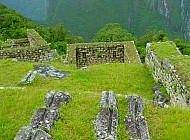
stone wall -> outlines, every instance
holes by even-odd
[[[148,43],[146,47],[146,55],[145,62],[150,69],[155,80],[156,81],[162,82],[166,89],[166,90],[170,97],[170,101],[173,106],[177,106],[185,108],[189,108],[190,92],[189,93],[190,86],[189,88],[190,76],[188,75],[190,72],[190,67],[187,67],[187,69],[185,69],[186,73],[182,73],[183,68],[182,67],[182,66],[186,66],[188,65],[189,61],[185,61],[188,62],[188,63],[184,63],[181,58],[185,59],[185,60],[189,59],[190,60],[190,56],[182,56],[175,44],[173,43],[173,48],[166,50],[158,51],[153,51],[152,47],[153,45],[149,43]],[[158,55],[163,56],[165,55],[164,51],[169,51],[165,53],[169,53],[174,54],[162,60],[160,56],[159,58]],[[159,43],[161,48],[162,47],[168,47],[168,43],[172,43],[173,42],[167,42],[165,43]]]
[[[47,44],[47,42],[33,29],[28,29],[27,32],[27,37],[29,41],[31,47],[32,46],[46,46]]]
[[[0,46],[0,59],[12,58],[16,58],[19,61],[38,62],[48,62],[52,60],[52,56],[53,50],[50,50],[48,45],[46,41],[33,29],[28,29],[27,32],[27,38],[17,39],[8,40]]]
[[[73,44],[67,45],[67,61],[70,63],[76,63],[77,67],[81,67],[95,64],[106,63],[141,63],[138,53],[135,47],[134,42],[130,41],[126,42],[114,42],[110,43],[106,42],[96,43],[85,43]]]
[[[28,48],[24,48],[10,49],[0,50],[0,59],[12,58],[16,58],[19,61],[38,62],[47,62],[51,61],[52,57],[51,56],[51,50],[48,49],[50,48],[44,47],[30,47]]]

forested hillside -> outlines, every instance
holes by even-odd
[[[0,5],[0,44],[1,46],[1,42],[6,40],[9,39],[13,39],[22,38],[26,37],[26,33],[27,29],[31,29],[32,28],[36,30],[48,43],[51,43],[50,47],[53,49],[57,49],[58,53],[60,53],[61,54],[66,52],[66,44],[68,43],[72,43],[81,42],[83,38],[79,37],[72,36],[71,32],[65,29],[62,24],[58,24],[58,25],[54,27],[50,26],[46,28],[37,25],[32,22],[28,19],[19,14],[12,10],[1,4]]]
[[[26,17],[27,17],[33,20],[44,20],[46,17],[46,4],[47,0],[0,0],[0,4],[1,3],[9,7],[10,8],[15,10],[20,13]]]
[[[97,0],[55,0],[49,0],[48,15],[47,20],[51,23],[56,24],[61,21],[67,29],[71,30],[75,34],[83,36],[87,39],[91,39],[95,32],[100,29],[106,24],[116,22],[126,29],[134,35],[138,37],[145,33],[145,31],[149,29],[153,29],[162,30],[167,33],[170,38],[180,38],[187,39],[190,34],[190,0],[176,0],[174,1],[168,0],[120,0],[116,1],[112,0],[103,0],[105,1]]]
[[[122,27],[126,29],[134,35],[139,37],[145,34],[146,30],[162,30],[167,33],[168,37],[173,39],[178,38],[188,40],[190,36],[190,0],[176,0],[174,1],[168,0],[120,0],[116,1],[112,0],[103,0],[105,1],[97,0],[33,0],[14,0],[9,1],[5,0],[0,0],[0,2],[17,11],[21,13],[25,16],[32,19],[38,23],[42,23],[46,25],[52,24],[53,25],[57,25],[58,23],[62,23],[66,29],[70,30],[75,35],[79,35],[83,37],[87,40],[91,40],[95,33],[104,26],[109,23],[119,23]]]

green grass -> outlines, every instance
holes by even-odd
[[[172,58],[173,59],[170,59],[171,64],[175,65],[175,70],[177,70],[177,74],[180,76],[181,80],[188,90],[190,90],[190,56],[184,56],[180,55],[180,56]]]
[[[190,56],[186,56],[179,54],[179,53],[176,49],[176,45],[172,42],[161,42],[157,43],[153,43],[150,48],[153,50],[154,54],[158,57],[159,61],[161,61],[165,59],[163,58],[167,58],[172,65],[176,67],[173,69],[177,70],[177,73],[180,77],[182,82],[186,87],[189,91],[190,89]]]
[[[144,99],[152,99],[153,95],[151,89],[154,84],[153,78],[146,67],[142,64],[109,64],[89,66],[87,70],[83,71],[77,70],[74,65],[65,66],[58,62],[53,62],[51,65],[59,69],[67,71],[71,73],[71,75],[61,80],[37,77],[31,85],[25,85],[25,90],[0,90],[0,140],[10,140],[14,138],[19,129],[23,126],[27,126],[34,111],[43,106],[44,102],[44,97],[47,92],[51,90],[60,91],[60,90],[69,92],[73,98],[68,104],[61,107],[60,110],[60,119],[55,124],[55,128],[49,132],[51,133],[53,140],[81,140],[94,139],[94,133],[92,124],[95,117],[99,112],[98,104],[101,98],[101,92],[107,90],[113,90],[115,94],[121,94],[121,96],[117,96],[119,112],[119,123],[117,131],[118,135],[118,140],[129,139],[124,125],[124,118],[126,114],[127,106],[124,96],[126,94],[138,94]],[[188,110],[184,110],[177,108],[162,109],[155,107],[150,102],[145,102],[146,106],[144,114],[147,120],[151,138],[156,140],[165,139],[178,139],[188,139],[190,122],[189,117],[190,114]],[[0,78],[0,86],[19,86],[19,81],[25,76],[27,72],[33,68],[33,63],[13,62],[10,60],[0,60],[0,69],[1,73]]]
[[[150,48],[158,58],[160,60],[158,61],[162,61],[166,58],[169,59],[173,56],[177,56],[181,54],[176,50],[176,46],[173,42],[169,41],[165,42],[162,42],[152,43]]]

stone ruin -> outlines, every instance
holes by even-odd
[[[14,140],[52,140],[51,135],[50,135],[46,132],[50,130],[54,127],[55,120],[56,122],[59,118],[59,108],[60,108],[62,104],[66,104],[67,103],[71,100],[71,95],[70,97],[69,93],[60,91],[58,92],[51,91],[46,94],[45,99],[44,107],[41,108],[36,111],[33,115],[30,121],[30,124],[27,126],[22,127],[18,132],[15,137]]]
[[[27,38],[18,39],[8,40],[3,44],[0,47],[0,59],[14,58],[15,59],[19,61],[38,62],[50,62],[52,59],[52,52],[49,47],[47,42],[33,29],[28,29],[27,32]]]
[[[108,43],[110,42],[92,43],[85,43],[71,44],[67,45],[67,55],[66,60],[67,58],[68,63],[76,63],[77,67],[79,68],[84,67],[95,64],[108,63],[141,63],[141,62],[140,58],[133,41],[130,41],[126,42],[116,42]]]
[[[126,130],[128,131],[130,138],[130,140],[150,140],[149,132],[148,129],[145,117],[143,115],[144,105],[142,100],[139,96],[135,95],[131,96],[126,96],[126,101],[127,99],[128,105],[127,116],[125,118]]]
[[[118,121],[118,111],[117,102],[114,94],[113,91],[109,91],[109,92],[104,91],[103,93],[102,91],[102,96],[101,100],[99,104],[99,106],[102,110],[96,117],[93,124],[95,132],[95,135],[98,140],[104,140],[108,139],[112,140],[116,139],[117,135],[116,133]]]
[[[190,102],[190,56],[185,56],[181,54],[179,50],[173,42],[160,42],[156,43],[148,43],[146,47],[146,55],[145,62],[151,71],[152,75],[156,82],[161,82],[164,87],[165,87],[167,92],[170,97],[170,102],[173,107],[178,106],[184,108],[189,108]],[[158,49],[162,50],[159,53]],[[164,53],[165,58],[162,58]]]
[[[26,76],[22,79],[21,78],[20,84],[27,84],[31,83],[34,79],[36,75],[37,74],[43,77],[49,78],[60,79],[61,79],[69,75],[70,75],[70,73],[59,70],[51,66],[47,65],[36,65],[35,64],[34,69],[33,71],[29,71]]]

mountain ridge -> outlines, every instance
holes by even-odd
[[[162,30],[167,33],[168,37],[172,39],[177,38],[188,40],[190,37],[190,0],[177,0],[173,1],[167,0],[122,0],[117,1],[111,0],[104,0],[103,2],[99,0],[93,0],[89,1],[85,0],[33,0],[32,2],[28,0],[16,0],[12,1],[6,2],[6,5],[16,4],[18,9],[12,8],[18,11],[20,7],[34,7],[32,8],[26,8],[25,11],[20,11],[20,12],[33,20],[45,20],[46,24],[56,25],[59,23],[63,23],[63,25],[75,35],[79,35],[83,37],[87,40],[91,40],[96,32],[100,29],[106,24],[111,23],[119,23],[122,27],[126,29],[130,32],[135,36],[139,37],[144,34],[148,30]],[[34,13],[36,13],[35,17],[30,16]],[[7,0],[0,0],[0,2],[4,2]],[[28,11],[28,15],[24,14]],[[42,8],[39,10],[40,6]]]

